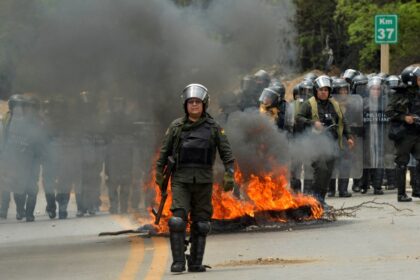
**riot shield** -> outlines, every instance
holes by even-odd
[[[363,137],[364,145],[364,168],[394,168],[394,158],[395,150],[393,141],[389,139],[388,134],[390,126],[389,118],[385,116],[385,110],[388,104],[389,99],[385,88],[375,89],[368,87],[366,97],[363,98],[363,119],[364,139]]]
[[[346,122],[350,129],[355,141],[355,145],[351,151],[346,144],[346,140],[343,136],[343,148],[338,151],[339,156],[335,163],[335,170],[333,174],[333,178],[361,178],[363,171],[363,153],[364,149],[363,134],[363,101],[361,96],[357,95],[342,95],[338,94],[333,96],[339,103],[343,113]]]

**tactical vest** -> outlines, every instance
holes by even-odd
[[[342,144],[343,132],[344,128],[343,121],[343,114],[340,108],[339,104],[335,99],[331,98],[328,101],[333,105],[334,109],[338,116],[338,131],[337,129],[339,146],[342,150],[343,148],[343,142]],[[311,108],[312,116],[312,120],[316,121],[320,121],[318,110],[317,101],[314,97],[310,97],[309,101]]]
[[[178,155],[177,166],[179,168],[186,167],[211,168],[213,165],[215,157],[215,143],[213,143],[213,131],[212,126],[208,122],[204,122],[203,124],[193,129],[185,131],[181,131],[180,138],[180,143]]]

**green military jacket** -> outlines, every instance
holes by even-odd
[[[168,156],[173,156],[177,159],[177,155],[173,155],[177,139],[181,135],[182,130],[195,125],[185,117],[183,117],[175,120],[171,123],[166,132],[161,147],[159,157],[156,164],[157,172],[162,172],[168,160]],[[204,124],[205,122],[211,126],[212,130],[210,142],[214,147],[214,151],[218,150],[221,159],[226,169],[233,168],[234,159],[230,145],[224,131],[220,126],[210,115],[207,114],[198,121],[199,125]],[[176,166],[172,179],[184,183],[213,183],[213,168],[184,167],[180,168]],[[179,146],[181,143],[178,143],[178,148]]]
[[[319,120],[318,110],[319,106],[323,106],[327,109],[327,102],[323,105],[322,102],[314,97],[311,97],[301,105],[300,109],[296,117],[296,122],[301,125],[308,126],[312,125]],[[327,100],[329,104],[331,104],[330,108],[334,110],[338,118],[338,126],[337,128],[338,140],[340,148],[343,148],[342,140],[342,136],[345,136],[347,140],[352,137],[350,129],[345,119],[341,109],[338,103],[335,99],[331,98]],[[313,111],[311,108],[315,106],[315,104],[318,105],[314,108],[317,110]]]

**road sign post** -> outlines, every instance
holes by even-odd
[[[389,73],[389,44],[396,44],[398,41],[398,15],[375,15],[375,44],[381,44],[381,72]]]

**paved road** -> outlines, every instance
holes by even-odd
[[[169,273],[170,257],[169,241],[165,238],[144,238],[132,236],[97,237],[98,232],[118,230],[137,227],[133,217],[110,215],[101,213],[94,217],[74,218],[63,220],[49,220],[43,212],[44,206],[42,196],[37,207],[36,222],[30,223],[13,220],[14,212],[12,208],[8,220],[0,220],[0,279],[245,279],[323,279],[419,279],[420,271],[420,200],[405,204],[396,202],[396,194],[394,190],[383,196],[376,196],[378,202],[390,202],[401,208],[407,208],[412,211],[398,211],[389,206],[379,209],[364,209],[358,212],[356,218],[340,218],[337,222],[315,226],[307,226],[276,232],[228,234],[209,236],[205,262],[214,268],[203,274],[193,274],[173,275]],[[349,199],[333,198],[327,201],[336,207],[353,205],[376,198],[372,195],[357,195]],[[74,217],[76,211],[72,204],[70,216]]]

